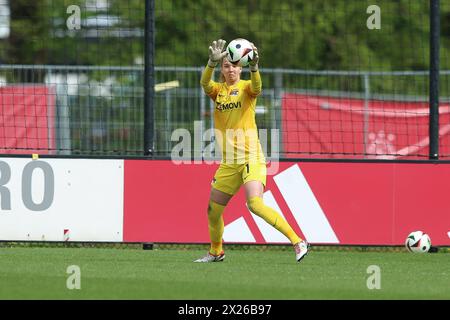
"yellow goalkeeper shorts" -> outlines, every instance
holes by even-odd
[[[229,164],[221,163],[219,167],[214,176],[211,186],[216,189],[230,195],[237,193],[242,184],[251,181],[262,181],[264,188],[266,185],[266,181],[267,169],[265,163],[256,163],[233,164]]]

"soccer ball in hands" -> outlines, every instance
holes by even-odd
[[[426,253],[430,250],[431,246],[431,240],[429,236],[421,231],[415,231],[410,233],[406,239],[405,243],[405,247],[411,252],[416,253]]]
[[[247,66],[252,59],[254,54],[253,52],[253,48],[251,44],[248,40],[242,38],[238,38],[231,41],[228,45],[226,49],[228,54],[227,55],[227,59],[232,63],[239,66],[243,67]]]

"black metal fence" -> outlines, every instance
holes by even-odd
[[[206,64],[208,43],[215,38],[247,37],[260,47],[263,94],[258,98],[256,118],[259,129],[279,130],[279,140],[267,139],[267,149],[276,143],[283,157],[414,159],[450,158],[450,139],[447,132],[450,97],[450,36],[449,31],[450,4],[434,0],[423,4],[413,0],[381,1],[375,7],[363,2],[351,5],[339,0],[313,4],[307,1],[283,1],[265,6],[272,9],[272,15],[250,1],[246,3],[231,1],[216,7],[203,0],[195,3],[183,3],[171,0],[121,1],[79,1],[49,0],[33,2],[18,0],[0,3],[0,91],[2,104],[1,115],[0,149],[2,153],[42,153],[91,156],[99,155],[169,157],[177,142],[173,134],[178,129],[185,129],[194,139],[214,127],[212,102],[205,96],[199,85],[202,66]],[[348,107],[353,110],[346,116],[320,113],[325,109],[313,109],[308,102],[314,98],[325,99],[329,105],[337,103],[341,111]],[[44,122],[37,97],[43,94],[48,96]],[[29,95],[19,88],[40,86],[49,90]],[[238,12],[242,18],[238,24],[232,12]],[[287,96],[297,101],[292,106],[286,103]],[[423,104],[433,107],[424,115]],[[399,142],[393,150],[387,145]],[[202,150],[193,150],[193,154],[202,154]],[[192,143],[193,149],[204,145]],[[425,123],[423,116],[432,119]]]

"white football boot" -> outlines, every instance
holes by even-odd
[[[308,251],[309,245],[305,240],[302,241],[294,245],[295,252],[296,254],[296,258],[297,262],[299,262],[307,255]]]
[[[201,258],[194,261],[195,262],[201,262],[205,263],[214,262],[220,262],[224,260],[225,256],[224,251],[223,251],[218,255],[213,255],[209,252],[208,251],[207,255]]]

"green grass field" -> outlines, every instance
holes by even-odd
[[[209,299],[396,299],[450,299],[450,253],[441,253],[420,255],[398,252],[312,251],[300,264],[296,263],[293,252],[278,250],[227,250],[225,262],[208,264],[198,264],[191,262],[206,252],[202,250],[152,250],[97,248],[2,248],[0,250],[0,299]],[[66,269],[72,264],[80,267],[81,289],[68,290],[66,283],[69,276]],[[367,286],[368,275],[367,268],[371,265],[379,266],[381,273],[381,288],[369,290]]]

